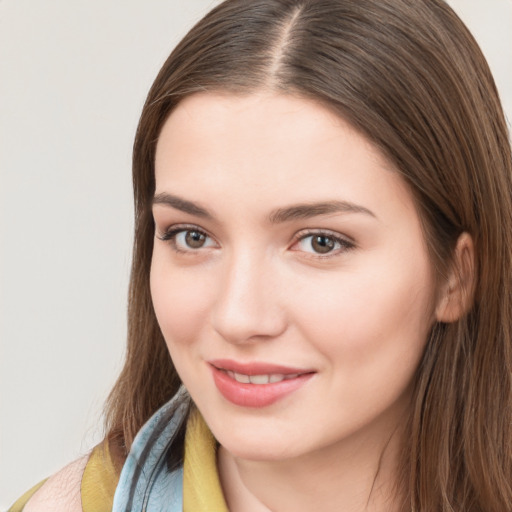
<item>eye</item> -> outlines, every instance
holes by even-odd
[[[336,255],[341,252],[354,248],[354,244],[341,236],[330,233],[318,232],[314,232],[301,236],[299,234],[299,239],[294,246],[298,250],[315,255],[324,256]]]
[[[203,231],[194,227],[187,228],[181,227],[176,227],[168,230],[161,236],[157,237],[162,240],[170,242],[173,248],[178,252],[192,252],[204,248],[215,247],[216,245],[213,239]]]

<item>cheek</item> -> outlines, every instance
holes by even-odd
[[[362,425],[374,416],[382,413],[394,404],[399,408],[406,406],[407,394],[423,353],[430,325],[431,294],[427,279],[423,280],[416,270],[405,275],[402,267],[399,278],[369,272],[346,275],[338,282],[332,282],[328,292],[312,300],[303,296],[299,308],[308,314],[300,325],[301,333],[323,357],[323,370],[326,377],[326,393],[332,393],[332,401],[340,405],[336,421],[354,426]]]
[[[161,254],[155,252],[152,262],[150,278],[151,295],[156,316],[166,342],[170,350],[172,345],[192,344],[194,340],[198,339],[198,334],[204,322],[203,320],[208,310],[209,299],[208,292],[208,282],[197,278],[197,272],[194,276],[193,271],[174,271]]]
[[[382,267],[372,264],[334,277],[328,286],[324,286],[321,294],[301,294],[299,290],[294,294],[297,311],[302,311],[304,320],[300,324],[306,338],[312,340],[318,350],[334,363],[361,370],[400,363],[410,360],[412,364],[417,362],[421,356],[433,317],[432,298],[433,294],[428,263],[412,259],[416,263],[400,264],[400,260],[384,259]]]

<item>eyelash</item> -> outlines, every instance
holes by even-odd
[[[333,241],[335,245],[339,245],[339,248],[324,254],[312,252],[310,253],[303,251],[309,255],[309,257],[316,259],[324,259],[331,258],[355,248],[356,246],[354,242],[331,231],[318,229],[310,229],[297,233],[294,237],[293,246],[310,237],[318,236],[327,238]],[[199,251],[202,248],[195,249],[191,248],[187,250],[181,249],[176,242],[177,235],[184,232],[194,232],[211,239],[214,239],[208,233],[196,226],[192,225],[179,225],[168,229],[161,235],[157,235],[158,239],[169,243],[175,252],[183,254],[192,254]]]
[[[316,229],[310,229],[299,232],[294,236],[295,240],[293,246],[310,237],[324,237],[333,241],[334,243],[339,245],[339,248],[324,254],[311,252],[312,253],[307,253],[309,257],[316,259],[326,259],[338,256],[343,253],[355,249],[356,246],[354,242],[347,238],[328,230]]]
[[[169,243],[175,252],[183,254],[190,254],[198,251],[193,249],[185,250],[182,249],[177,245],[176,240],[177,235],[183,232],[193,232],[198,233],[206,237],[211,238],[205,231],[193,225],[179,225],[168,229],[161,235],[156,237],[161,240]]]

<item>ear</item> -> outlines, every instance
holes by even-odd
[[[472,303],[475,283],[475,256],[473,240],[469,234],[464,232],[458,238],[454,253],[453,262],[451,266],[449,274],[441,290],[441,293],[436,306],[435,314],[437,322],[449,323],[457,321],[460,317],[470,309]]]

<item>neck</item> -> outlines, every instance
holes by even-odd
[[[377,440],[369,433],[361,433],[312,453],[291,459],[272,461],[260,461],[246,460],[236,457],[221,447],[218,456],[219,473],[229,510],[233,512],[304,512],[313,510],[355,512],[392,512],[399,509],[395,488],[401,435],[395,426]]]

